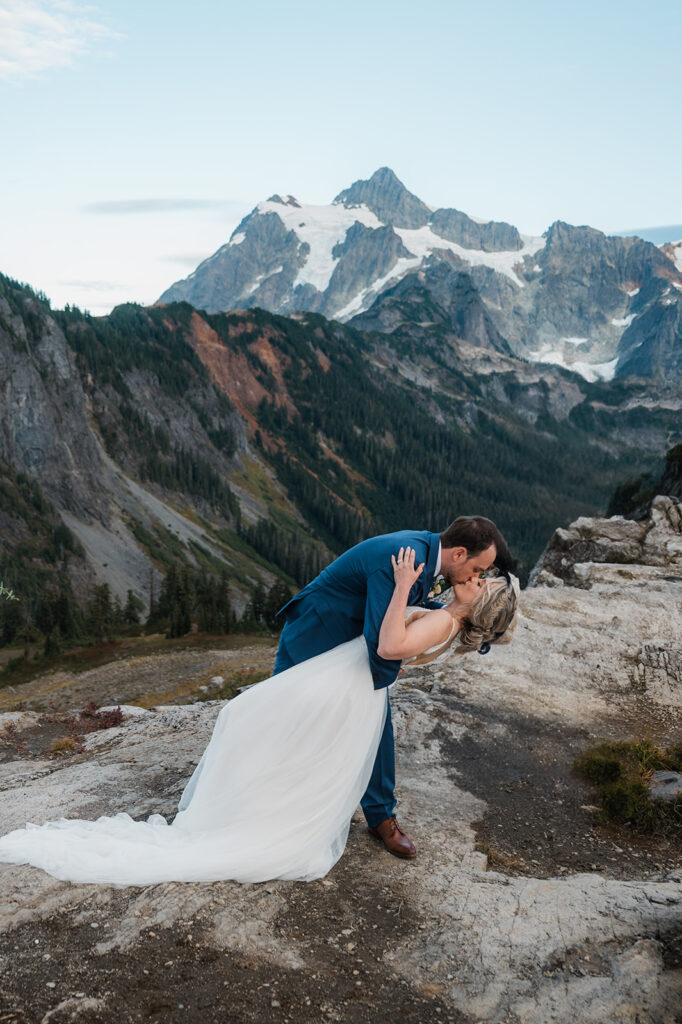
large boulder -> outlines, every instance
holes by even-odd
[[[607,518],[580,517],[568,527],[557,529],[530,575],[529,585],[567,585],[588,589],[595,577],[593,564],[632,565],[666,567],[673,571],[682,571],[682,503],[673,497],[659,495],[653,499],[648,515],[637,521],[618,516]]]

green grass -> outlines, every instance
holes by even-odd
[[[682,836],[682,796],[673,801],[652,800],[647,783],[653,771],[682,771],[682,745],[660,748],[647,739],[602,743],[588,750],[576,759],[574,767],[578,773],[597,787],[600,803],[606,819],[630,826],[637,831],[646,833],[663,832]]]

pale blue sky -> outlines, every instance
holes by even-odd
[[[357,179],[389,164],[410,189],[431,205],[454,206],[476,216],[508,220],[527,233],[541,233],[556,218],[609,230],[682,223],[682,138],[680,110],[682,7],[677,0],[561,3],[440,0],[287,1],[175,0],[105,0],[85,5],[75,0],[0,0],[0,211],[0,270],[43,289],[58,306],[71,301],[100,313],[126,298],[147,303],[225,241],[242,215],[273,192],[292,193],[303,202],[324,203]]]

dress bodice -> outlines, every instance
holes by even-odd
[[[458,620],[453,618],[451,629],[449,634],[445,640],[430,648],[418,655],[403,661],[403,666],[415,666],[433,662],[449,653],[450,647],[458,632]],[[435,609],[415,609],[406,617],[406,625],[418,618],[432,613]]]

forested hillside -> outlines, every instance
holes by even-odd
[[[269,591],[278,579],[292,588],[307,582],[337,552],[371,534],[407,526],[439,530],[458,514],[482,513],[498,521],[525,577],[555,527],[583,513],[603,512],[614,487],[632,473],[651,471],[679,428],[676,409],[656,406],[642,381],[593,385],[559,368],[530,366],[493,347],[479,348],[460,341],[451,327],[430,332],[403,320],[394,333],[363,332],[310,313],[284,317],[257,310],[208,315],[182,303],[147,308],[127,305],[100,319],[73,308],[53,312],[43,297],[5,278],[0,281],[0,324],[6,404],[2,414],[0,455],[4,460],[5,523],[9,503],[25,526],[4,531],[0,576],[18,591],[28,579],[57,593],[68,585],[83,606],[105,582],[124,607],[128,589],[147,607],[171,566],[187,565],[201,590],[201,579],[224,580],[233,607],[244,609],[259,586]]]

